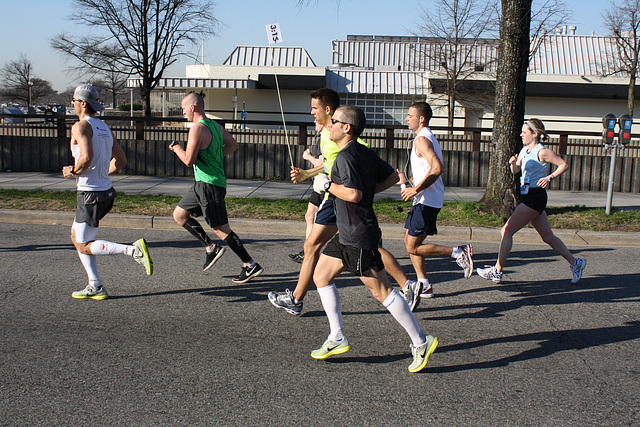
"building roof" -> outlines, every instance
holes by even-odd
[[[531,59],[528,72],[534,74],[589,76],[610,75],[614,73],[616,69],[620,69],[621,63],[615,38],[606,36],[553,35],[545,35]]]
[[[210,66],[206,73],[189,77],[162,79],[158,86],[169,88],[227,88],[254,89],[273,88],[274,74],[260,68],[279,67],[283,74],[292,74],[280,83],[290,89],[305,89],[322,85],[322,81],[326,78],[326,85],[340,93],[350,93],[422,95],[428,92],[429,82],[444,78],[443,74],[442,49],[450,49],[447,56],[451,57],[451,46],[443,43],[443,39],[402,36],[349,35],[345,41],[332,41],[332,66],[327,68],[317,66],[303,47],[237,46],[221,66]],[[617,82],[604,80],[600,77],[613,74],[620,66],[619,52],[614,38],[606,36],[585,36],[564,34],[545,34],[540,38],[533,41],[529,69],[530,83],[539,85],[563,84],[564,89],[556,93],[573,94],[579,89],[567,87],[576,84],[576,78],[591,82],[588,76],[597,76],[603,92],[608,93]],[[458,53],[459,57],[458,64],[465,58],[467,70],[473,73],[473,80],[494,81],[497,64],[498,39],[481,39],[476,42],[471,40],[463,41]],[[248,77],[244,67],[252,67],[258,74]],[[129,86],[136,86],[135,78],[129,78]],[[567,76],[574,81],[566,81]],[[222,69],[229,71],[223,74]],[[210,78],[216,75],[221,78]]]
[[[357,67],[365,70],[386,71],[444,71],[441,50],[450,48],[442,39],[413,37],[375,36],[359,36],[349,35],[346,41],[332,41],[332,67]],[[530,60],[529,74],[589,76],[610,75],[621,66],[615,38],[607,36],[585,36],[569,34],[545,34],[540,39],[532,41],[532,46],[538,46]],[[482,39],[475,43],[471,41],[463,42],[459,54],[459,64],[462,57],[466,58],[468,68],[487,73],[496,72],[498,40],[492,39]]]
[[[305,68],[308,67],[316,67],[314,62],[306,50],[302,47],[282,47],[260,46],[237,46],[224,62],[223,65],[240,66],[251,66],[255,67],[266,66],[289,67]]]
[[[183,88],[187,89],[196,88],[243,89],[256,89],[256,81],[248,79],[228,79],[200,78],[175,77],[173,78],[163,78],[159,80],[157,87],[160,88]],[[138,87],[141,83],[141,78],[137,77],[129,77],[127,80],[127,87]]]

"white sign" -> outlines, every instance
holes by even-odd
[[[276,24],[270,24],[266,25],[266,30],[268,37],[269,42],[270,46],[272,44],[279,43],[283,42],[279,23],[274,23]]]

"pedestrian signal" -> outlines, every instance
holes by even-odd
[[[632,119],[630,116],[625,114],[619,118],[619,143],[625,145],[629,143],[631,137],[631,133]]]
[[[615,129],[617,121],[616,116],[612,114],[606,114],[602,120],[604,129],[602,133],[603,139],[604,144],[612,144],[615,136]]]

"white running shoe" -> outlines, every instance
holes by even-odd
[[[418,281],[409,281],[405,289],[401,289],[401,293],[409,306],[412,313],[418,306],[420,301],[420,297],[422,290],[422,283]]]
[[[576,263],[570,266],[573,276],[571,282],[573,284],[577,283],[581,278],[583,273],[584,268],[586,267],[587,261],[584,259],[580,258],[576,258]]]
[[[429,284],[427,288],[423,288],[422,292],[420,295],[421,298],[433,298],[434,296],[433,288],[431,284]]]
[[[463,245],[458,247],[461,251],[460,255],[456,258],[456,262],[460,267],[464,269],[464,277],[467,278],[471,277],[473,270],[474,265],[472,260],[473,250],[471,245]]]
[[[503,273],[498,271],[494,266],[485,266],[485,268],[477,268],[477,274],[486,279],[491,280],[496,283],[500,283],[503,277]]]

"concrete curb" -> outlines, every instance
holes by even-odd
[[[553,231],[566,245],[590,245],[603,247],[640,246],[640,232],[599,232],[584,230],[561,229]],[[293,235],[302,236],[306,233],[304,221],[273,220],[261,220],[242,218],[231,218],[230,222],[233,229],[239,233],[256,233],[280,235]],[[0,209],[0,222],[5,223],[37,224],[50,225],[71,225],[74,218],[74,212]],[[109,214],[100,223],[101,227],[140,229],[182,229],[174,221],[172,217],[164,216],[129,215],[123,214]],[[499,242],[501,236],[500,227],[464,227],[438,226],[438,234],[434,240],[462,243],[475,242]],[[380,224],[384,239],[403,239],[405,232],[404,227],[400,224]],[[531,228],[525,228],[517,233],[514,237],[514,243],[543,243],[536,231]]]

